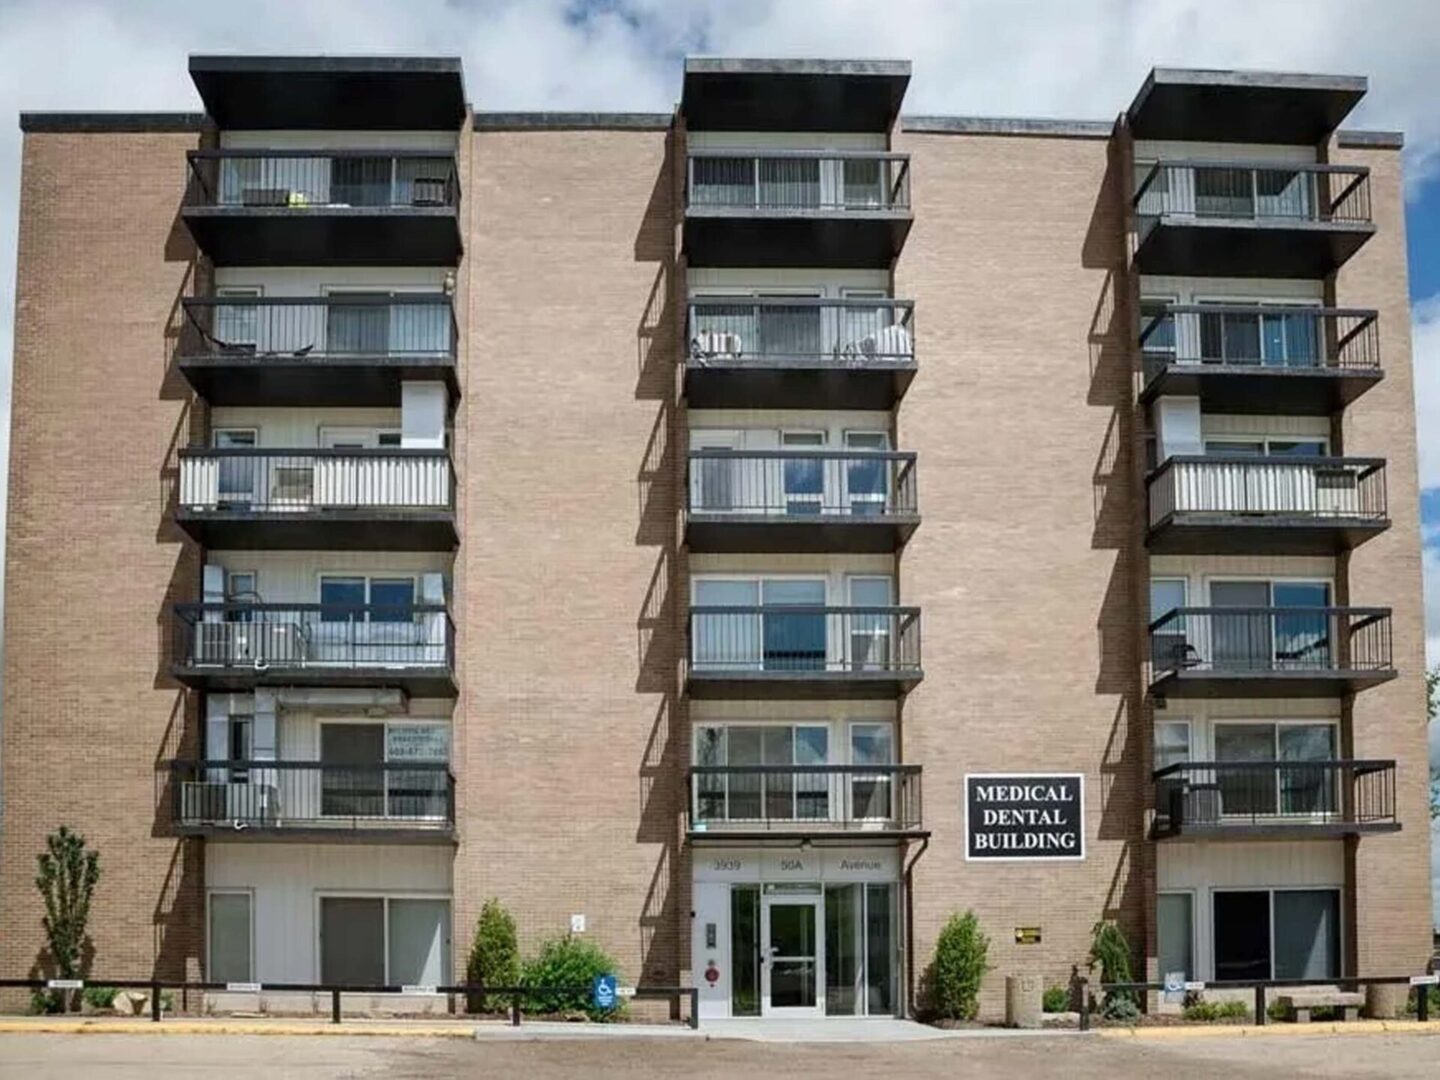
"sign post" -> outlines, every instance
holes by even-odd
[[[971,861],[1083,861],[1085,853],[1084,774],[1064,774],[966,774],[965,779],[966,860]]]

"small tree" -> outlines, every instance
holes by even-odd
[[[466,982],[489,986],[514,987],[519,981],[519,964],[516,929],[513,917],[498,899],[492,897],[485,902],[478,918],[466,969]],[[506,995],[472,994],[469,998],[469,1008],[474,1013],[502,1007],[509,1003]]]
[[[974,1019],[978,1011],[978,999],[983,977],[990,968],[988,961],[989,939],[981,932],[976,914],[968,910],[963,915],[953,913],[937,937],[934,957],[927,982],[930,1012],[937,1018],[968,1020]]]
[[[46,851],[37,856],[38,871],[35,883],[44,900],[45,912],[42,922],[48,941],[49,954],[57,978],[69,979],[79,977],[86,960],[87,924],[93,893],[100,876],[98,852],[87,850],[83,837],[63,826],[47,837]]]
[[[1131,948],[1125,934],[1114,921],[1101,921],[1094,926],[1089,961],[1090,970],[1099,969],[1099,978],[1102,983],[1132,983]],[[1133,1019],[1140,1012],[1133,991],[1106,991],[1102,1004],[1102,1014],[1113,1019]]]

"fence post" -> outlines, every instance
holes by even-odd
[[[162,1010],[161,995],[161,988],[159,983],[152,983],[151,988],[151,1016],[152,1022],[160,1023]]]
[[[1429,986],[1425,985],[1417,985],[1414,989],[1417,996],[1417,1001],[1416,1005],[1417,1013],[1417,1019],[1421,1022],[1426,1022],[1429,1018],[1428,1007],[1429,1009]]]
[[[1090,997],[1087,980],[1081,976],[1079,980],[1079,993],[1080,997],[1079,1008],[1079,1028],[1082,1032],[1090,1030]]]
[[[521,1025],[521,1008],[519,995],[512,996],[511,1005],[511,1025],[517,1027]]]
[[[1257,1025],[1263,1026],[1267,1023],[1265,986],[1258,984],[1255,988],[1255,1021]]]
[[[689,990],[690,1004],[690,1010],[689,1025],[692,1030],[698,1030],[699,1025],[698,1006],[699,998],[698,991],[698,987],[691,987]]]
[[[332,1023],[337,1025],[341,1023],[341,992],[337,988],[331,991],[331,1000]]]

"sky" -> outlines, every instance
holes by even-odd
[[[15,117],[20,110],[200,110],[185,69],[188,52],[363,52],[462,55],[469,97],[478,109],[666,111],[679,96],[681,59],[687,54],[901,58],[914,62],[905,110],[911,113],[1112,119],[1127,106],[1151,66],[1241,68],[1368,75],[1371,90],[1347,126],[1404,131],[1426,579],[1427,649],[1432,664],[1440,662],[1440,64],[1440,4],[1433,0],[917,0],[352,0],[228,0],[223,5],[183,0],[132,0],[111,4],[65,0],[0,0],[0,458],[7,453],[20,134]],[[1431,729],[1432,760],[1440,761],[1439,723]],[[1406,362],[1387,351],[1388,365]],[[0,471],[0,501],[8,477]]]

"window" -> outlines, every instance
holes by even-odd
[[[1279,457],[1312,457],[1325,456],[1328,449],[1328,439],[1299,439],[1295,438],[1271,439],[1260,437],[1226,437],[1217,439],[1206,439],[1203,447],[1207,455],[1256,457],[1260,456]]]
[[[1337,888],[1289,889],[1217,890],[1213,896],[1214,924],[1214,976],[1215,980],[1327,979],[1338,977],[1341,965],[1340,929],[1340,893]]]
[[[1247,671],[1327,669],[1332,663],[1330,599],[1330,585],[1324,582],[1255,580],[1251,581],[1211,581],[1208,588],[1212,607],[1245,609],[1232,614],[1216,612],[1209,617],[1213,663],[1217,669]]]
[[[853,772],[850,777],[851,815],[853,819],[883,821],[895,818],[893,798],[893,778],[890,772],[878,771],[872,774]],[[892,726],[884,723],[857,723],[850,725],[850,764],[854,766],[894,764],[895,758]]]
[[[1180,972],[1187,980],[1195,978],[1193,951],[1193,895],[1187,892],[1157,894],[1157,930],[1159,971],[1162,979],[1171,973]]]
[[[1187,581],[1183,578],[1152,578],[1150,584],[1150,606],[1152,663],[1158,668],[1176,668],[1190,664],[1193,654],[1188,634],[1188,617],[1183,614],[1173,614],[1177,609],[1184,608],[1187,602]]]
[[[1199,318],[1201,359],[1207,363],[1254,364],[1273,367],[1313,367],[1323,363],[1322,346],[1324,339],[1319,317],[1310,305],[1219,301],[1201,301],[1206,304],[1213,304],[1222,310],[1202,312]],[[1227,304],[1233,306],[1260,307],[1259,311],[1223,310]]]
[[[783,487],[785,498],[785,513],[790,516],[809,516],[821,514],[825,508],[825,464],[822,458],[817,456],[796,457],[783,460]],[[781,434],[781,446],[787,450],[799,450],[807,448],[824,448],[826,435],[822,432],[788,431]]]
[[[321,621],[410,622],[414,620],[416,585],[413,577],[379,577],[323,575],[320,580]]]
[[[1178,764],[1183,764],[1189,760],[1190,737],[1190,722],[1186,720],[1158,721],[1155,726],[1154,747],[1154,769],[1159,770]]]
[[[880,515],[886,513],[889,491],[889,461],[878,456],[872,460],[848,460],[845,465],[845,501],[848,512],[858,516]],[[846,450],[873,451],[880,453],[888,450],[888,436],[882,432],[848,431],[844,436]]]
[[[320,901],[320,981],[361,985],[446,985],[449,981],[450,930],[450,904],[449,899],[370,896],[321,896]]]
[[[322,427],[319,433],[320,445],[325,448],[342,449],[365,449],[379,447],[399,447],[402,443],[402,433],[396,429],[387,429],[348,427]]]
[[[1327,722],[1225,722],[1217,722],[1214,728],[1215,761],[1241,763],[1285,762],[1280,767],[1222,770],[1217,774],[1223,815],[1289,815],[1310,816],[1332,814],[1339,808],[1335,776],[1320,764],[1337,759],[1337,725]]]
[[[214,344],[224,351],[255,352],[260,343],[259,312],[257,305],[229,302],[223,302],[215,306]],[[222,300],[233,301],[237,299],[258,298],[263,294],[259,287],[227,287],[216,289],[216,296]]]
[[[259,479],[262,457],[221,455],[218,459],[217,500],[220,506],[248,506],[256,502],[260,493]],[[212,444],[218,450],[255,448],[258,444],[258,432],[254,429],[223,428],[212,431]]]
[[[849,666],[851,670],[886,670],[892,665],[893,616],[882,609],[892,606],[892,583],[888,577],[853,577],[848,580],[849,603],[859,610],[850,614],[849,649]]]
[[[1142,348],[1146,360],[1167,363],[1176,358],[1176,317],[1168,309],[1175,301],[1175,297],[1144,297],[1140,301]]]
[[[252,898],[250,892],[236,891],[211,891],[209,897],[207,981],[224,983],[246,983],[254,981],[252,931]]]
[[[823,820],[830,818],[828,778],[822,773],[758,772],[699,774],[696,786],[696,820],[709,822]],[[732,724],[698,726],[695,735],[695,764],[702,766],[805,766],[829,764],[829,730],[827,725]]]

